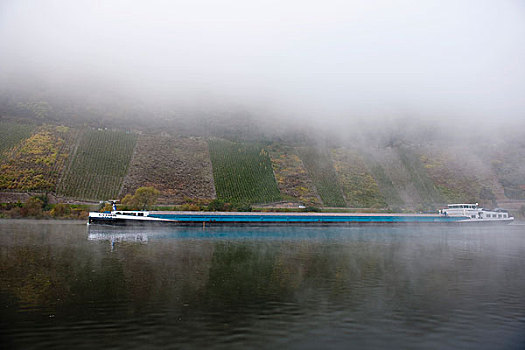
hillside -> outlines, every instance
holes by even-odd
[[[56,191],[59,178],[70,155],[72,141],[76,136],[76,131],[66,127],[60,126],[55,126],[45,125],[38,128],[29,136],[29,130],[19,134],[14,142],[19,141],[11,149],[5,150],[5,155],[0,166],[0,190],[52,192]]]
[[[337,178],[332,160],[328,149],[316,148],[310,146],[298,148],[299,154],[311,179],[317,190],[323,204],[330,207],[344,207],[346,203],[345,203],[340,185]]]
[[[282,199],[273,174],[271,161],[269,156],[262,145],[254,143],[247,143],[233,142],[221,139],[213,139],[209,141],[210,156],[213,167],[213,173],[217,195],[218,199],[234,203],[261,203],[274,202]]]
[[[121,196],[134,193],[136,189],[142,186],[152,186],[160,191],[159,203],[183,203],[189,199],[199,199],[210,200],[216,198],[210,157],[206,140],[195,137],[172,136],[165,133],[159,135],[139,135],[131,163],[121,191]]]
[[[123,180],[126,175],[136,141],[136,134],[119,131],[97,130],[90,129],[84,131],[80,137],[70,164],[59,187],[58,193],[69,197],[87,199],[110,199],[118,196]]]
[[[0,121],[0,161],[4,160],[5,158],[9,156],[8,151],[9,151],[20,142],[30,136],[35,128],[35,125],[31,124],[24,124],[4,121]]]
[[[486,149],[474,152],[468,146],[449,144],[445,147],[436,143],[411,143],[409,139],[402,142],[363,148],[362,144],[318,147],[306,138],[291,141],[283,139],[253,141],[212,137],[197,137],[161,131],[121,130],[109,130],[86,127],[71,128],[59,125],[15,122],[17,121],[0,121],[2,141],[0,145],[0,201],[11,201],[19,193],[48,193],[70,201],[87,200],[95,201],[122,197],[142,186],[153,186],[161,192],[159,202],[166,204],[181,204],[195,201],[208,202],[214,199],[241,204],[259,204],[281,202],[320,207],[387,208],[394,210],[430,210],[449,202],[478,202],[488,207],[502,203],[517,210],[525,202],[525,143],[519,139],[509,139],[513,149],[503,140],[488,153]]]
[[[334,161],[334,167],[340,183],[347,206],[358,208],[383,208],[387,206],[384,196],[380,191],[379,185],[366,165],[364,161],[357,151],[343,148],[332,149],[332,157]]]
[[[317,206],[321,205],[321,201],[316,189],[305,167],[303,162],[300,158],[297,151],[294,147],[288,145],[276,143],[273,143],[266,148],[268,150],[276,180],[280,191],[285,200],[297,201],[308,205]]]

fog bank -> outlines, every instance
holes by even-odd
[[[481,125],[496,118],[500,122],[522,125],[525,118],[525,64],[525,4],[520,1],[333,1],[210,1],[68,1],[63,0],[39,1],[7,0],[0,3],[0,89],[7,92],[17,86],[49,94],[105,97],[110,99],[135,98],[148,105],[167,109],[215,111],[241,110],[291,121],[334,126],[369,119],[387,121],[398,118],[466,122]]]

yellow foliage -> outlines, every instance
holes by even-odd
[[[27,139],[18,147],[12,150],[8,159],[0,168],[0,189],[27,190],[54,190],[59,172],[68,156],[66,152],[62,151],[65,141],[64,137],[58,134],[56,128],[47,126],[38,128],[37,132]]]

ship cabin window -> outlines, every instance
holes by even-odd
[[[117,212],[116,214],[121,215],[122,213],[121,212]]]
[[[138,213],[138,216],[143,216],[143,213]]]
[[[471,215],[471,218],[474,218],[472,219],[476,218],[476,215]]]
[[[507,216],[507,214],[503,214],[503,217],[506,218]]]
[[[502,214],[498,214],[498,218],[501,218],[502,216]]]

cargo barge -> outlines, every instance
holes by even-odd
[[[237,225],[248,225],[253,226],[262,225],[342,225],[385,224],[507,224],[515,220],[505,211],[491,211],[480,208],[475,204],[452,204],[447,208],[440,210],[438,214],[397,214],[363,213],[287,213],[265,212],[188,212],[174,211],[170,212],[164,211],[122,211],[116,210],[109,212],[90,212],[88,224],[117,225],[156,225],[200,226]]]

